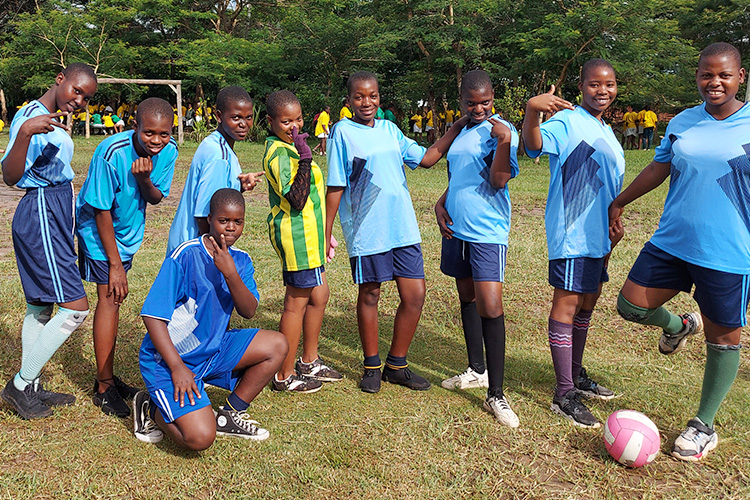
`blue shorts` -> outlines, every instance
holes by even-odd
[[[12,224],[12,236],[17,264],[27,303],[64,303],[77,300],[86,296],[76,264],[76,256],[74,242],[73,188],[71,182],[54,186],[28,189],[16,208]]]
[[[294,271],[283,271],[283,277],[284,285],[303,289],[310,288],[314,288],[323,284],[323,274],[325,271],[324,265],[313,269]]]
[[[503,282],[507,255],[507,245],[484,243],[467,242],[455,237],[442,239],[441,262],[440,269],[445,274],[457,279],[471,278],[475,281]]]
[[[351,257],[350,262],[354,284],[375,283],[380,283],[392,280],[397,277],[416,279],[424,279],[424,269],[423,258],[420,244],[415,244],[410,246],[395,248],[383,253],[365,256]]]
[[[606,257],[598,258],[579,257],[570,259],[555,259],[549,261],[549,284],[556,288],[572,292],[586,294],[594,293],[598,292],[600,284],[609,281],[606,265]]]
[[[88,257],[79,245],[79,251],[78,264],[81,278],[86,281],[98,284],[109,284],[109,265],[108,261],[95,260]],[[132,259],[121,263],[123,266],[126,273],[132,268]]]
[[[234,371],[259,329],[233,329],[224,333],[220,350],[199,366],[188,366],[195,375],[195,379],[201,398],[195,398],[195,405],[191,405],[186,395],[185,400],[185,407],[181,407],[174,399],[174,386],[172,380],[171,372],[164,361],[158,363],[153,360],[154,354],[141,348],[139,356],[140,368],[144,382],[152,400],[160,410],[166,422],[172,422],[178,418],[212,404],[205,390],[206,383],[232,391],[243,374]]]
[[[694,298],[698,304],[703,315],[718,325],[733,328],[747,326],[746,312],[750,298],[750,275],[733,274],[706,268],[688,263],[660,249],[648,241],[639,255],[628,276],[629,280],[643,287],[677,290],[689,293],[695,283]]]

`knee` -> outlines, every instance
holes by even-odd
[[[654,310],[637,306],[631,303],[620,293],[617,299],[617,311],[620,316],[627,321],[642,323],[650,318],[653,314]]]
[[[407,307],[412,309],[421,311],[423,307],[425,300],[425,290],[424,286],[420,287],[420,288],[413,290],[409,294],[405,294],[402,298],[402,304]]]
[[[213,444],[216,434],[215,426],[213,429],[209,426],[198,426],[192,428],[187,432],[183,433],[184,444],[189,450],[196,451],[202,451],[209,448]]]
[[[373,307],[377,306],[380,298],[380,288],[364,289],[360,289],[359,298],[360,302],[364,305],[369,307]]]
[[[267,344],[268,351],[268,358],[276,362],[277,361],[280,367],[289,350],[289,344],[286,338],[282,333],[273,331]]]
[[[60,331],[67,335],[72,334],[85,320],[89,313],[89,310],[72,310],[60,307],[57,314],[65,315],[64,320],[60,328]]]
[[[502,302],[499,300],[493,300],[483,303],[477,302],[477,311],[480,316],[484,318],[493,319],[498,317],[502,315],[503,311]]]

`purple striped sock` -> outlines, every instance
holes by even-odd
[[[574,381],[580,375],[582,364],[582,359],[585,347],[590,322],[593,310],[580,310],[574,319],[572,334],[572,377]]]
[[[557,385],[556,392],[557,397],[562,396],[574,388],[572,373],[572,335],[573,325],[556,321],[549,317],[548,336]]]

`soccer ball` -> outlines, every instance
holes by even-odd
[[[659,453],[661,440],[658,428],[645,414],[632,410],[617,410],[609,416],[604,427],[603,438],[606,450],[618,462],[628,467],[638,468],[652,462]]]

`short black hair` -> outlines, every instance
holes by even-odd
[[[352,95],[354,85],[359,82],[364,81],[373,81],[379,86],[377,77],[374,73],[367,71],[358,71],[353,74],[348,78],[347,83],[347,91],[348,95]]]
[[[461,82],[460,91],[461,95],[470,90],[477,91],[486,89],[493,90],[493,86],[488,73],[482,70],[472,70],[463,75]]]
[[[139,119],[139,117],[148,115],[158,117],[169,117],[173,119],[175,112],[171,104],[166,100],[156,97],[151,97],[144,100],[138,104],[135,114],[136,123]]]
[[[294,93],[288,90],[279,90],[268,95],[266,102],[266,113],[272,118],[276,117],[279,111],[284,107],[295,104],[301,104]]]
[[[210,202],[209,211],[210,214],[215,214],[223,208],[230,206],[242,207],[243,211],[245,208],[245,201],[243,196],[238,190],[231,188],[222,188],[215,192],[211,198]]]
[[[723,42],[717,42],[707,46],[700,52],[699,59],[699,63],[703,58],[715,56],[726,56],[734,60],[739,67],[741,67],[741,55],[738,49],[729,43]]]
[[[96,82],[97,78],[95,73],[92,67],[86,64],[82,63],[72,63],[67,66],[60,72],[67,77],[71,77],[75,75],[79,75],[88,77],[92,79]]]
[[[582,65],[580,73],[580,81],[583,82],[586,78],[591,70],[602,67],[610,69],[616,77],[616,73],[614,68],[610,62],[604,59],[600,58],[592,58],[587,61]]]
[[[252,104],[253,102],[247,91],[243,87],[237,86],[228,86],[221,89],[218,94],[216,100],[216,108],[220,111],[225,111],[230,104],[230,103],[246,101]]]

